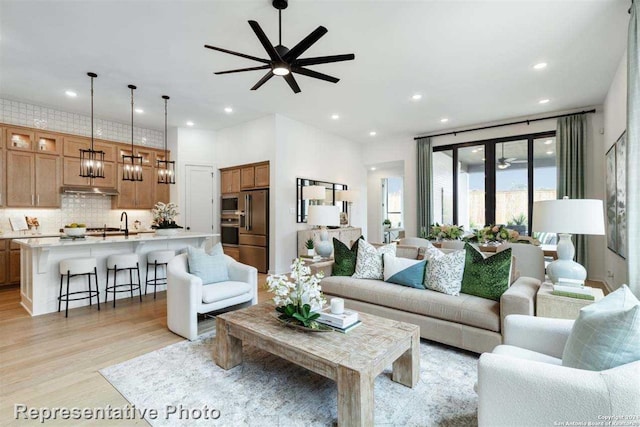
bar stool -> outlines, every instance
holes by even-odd
[[[174,258],[175,252],[171,250],[159,250],[150,252],[147,255],[146,277],[145,288],[145,296],[147,293],[147,288],[149,285],[153,286],[154,294],[154,299],[156,299],[156,287],[160,285],[167,285],[166,268],[169,261]],[[164,268],[164,277],[158,277],[158,272],[157,270],[159,266]],[[151,264],[153,267],[153,279],[149,279],[149,268]]]
[[[138,255],[134,253],[129,254],[120,254],[112,255],[107,258],[107,266],[106,277],[107,279],[105,291],[105,303],[107,302],[109,290],[111,290],[113,294],[113,307],[115,308],[117,292],[125,292],[130,291],[132,299],[134,296],[134,290],[138,290],[139,294],[140,302],[142,302],[140,274],[139,271]],[[129,270],[129,283],[121,284],[117,284],[117,273],[120,271],[126,271]],[[110,271],[113,271],[113,285],[109,286],[109,275]],[[133,270],[137,271],[138,284],[134,283],[133,278]],[[118,289],[126,287],[128,289]]]
[[[59,264],[60,276],[60,287],[58,301],[58,312],[60,312],[62,300],[66,302],[65,313],[65,317],[68,317],[68,309],[69,301],[83,300],[88,298],[91,306],[92,304],[92,297],[96,295],[98,310],[100,310],[97,271],[97,263],[96,258],[78,258],[61,260]],[[86,275],[88,280],[88,291],[78,291],[70,292],[70,278],[83,275]],[[91,289],[91,275],[95,276],[96,290]],[[63,280],[66,275],[66,293],[63,295]],[[85,296],[70,298],[71,295],[76,295],[83,294]]]

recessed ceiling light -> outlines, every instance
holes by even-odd
[[[231,113],[233,112],[233,108],[231,107],[225,107],[224,110],[226,113]]]
[[[439,121],[442,123],[445,123],[449,121],[449,119],[447,118],[443,118]]]
[[[377,135],[377,132],[376,131],[373,131],[369,132],[369,135],[372,136],[372,137]]]
[[[336,120],[337,120],[341,117],[337,114],[333,114],[332,116],[331,114],[331,119]]]
[[[553,140],[549,139],[550,140],[546,140],[544,144],[547,145],[549,145],[553,143]]]
[[[187,121],[186,124],[188,126],[194,126],[194,122],[190,121]]]
[[[534,69],[539,70],[546,68],[548,64],[545,62],[540,62],[542,63],[538,63],[533,66]]]
[[[421,99],[422,97],[422,95],[417,93],[413,95],[412,95],[411,99],[415,101],[417,101]]]
[[[555,153],[552,151],[547,151],[546,154],[551,155]]]
[[[546,104],[550,102],[550,100],[548,99],[541,99],[540,101],[539,99],[539,104]]]
[[[370,169],[371,171],[375,171],[376,169],[376,167],[371,167]]]
[[[69,97],[73,98],[77,97],[77,93],[73,91],[69,90],[68,90],[64,92],[66,93],[65,94]]]
[[[140,108],[136,108],[135,111],[135,112],[140,114],[145,112],[144,111],[144,110]]]

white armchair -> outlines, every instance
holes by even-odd
[[[257,282],[257,269],[240,263],[225,255],[230,280],[213,284],[203,285],[202,280],[198,277],[189,273],[186,254],[181,254],[172,259],[167,265],[167,321],[169,329],[173,332],[190,340],[198,338],[198,330],[197,317],[198,313],[206,313],[238,305],[246,306],[257,304],[258,295]]]
[[[493,352],[482,354],[479,361],[477,390],[479,395],[478,422],[480,427],[517,426],[552,426],[574,421],[587,423],[606,422],[608,417],[637,416],[640,412],[640,361],[599,372],[563,367],[561,359],[565,344],[573,325],[573,320],[556,319],[517,315],[510,315],[505,319],[504,344],[496,347]]]

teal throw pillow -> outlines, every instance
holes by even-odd
[[[332,276],[351,276],[355,273],[356,261],[357,259],[358,243],[364,236],[360,236],[353,244],[350,248],[336,238],[333,238],[334,254],[334,263],[332,267]]]
[[[187,247],[187,252],[189,272],[197,277],[201,278],[203,284],[206,285],[230,280],[229,279],[227,261],[221,245],[217,244],[211,249],[211,254],[207,254],[204,250],[192,247]]]
[[[599,301],[582,308],[578,317],[574,324],[564,349],[562,360],[563,366],[587,370],[600,371],[612,368],[640,360],[640,302],[633,294],[626,284]]]
[[[383,256],[383,269],[384,281],[387,282],[420,289],[425,289],[423,282],[427,263],[427,260],[416,260],[405,258],[395,256],[386,252]]]
[[[511,270],[512,252],[511,248],[496,253],[488,258],[484,258],[483,255],[472,246],[467,243],[465,245],[465,263],[462,282],[461,293],[499,301],[502,294],[508,289],[510,282]]]

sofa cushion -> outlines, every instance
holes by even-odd
[[[390,254],[383,254],[383,273],[385,282],[407,286],[419,289],[424,289],[424,279],[426,264],[426,260],[415,260],[394,256]]]
[[[508,288],[511,282],[511,264],[512,254],[510,248],[495,254],[486,258],[477,250],[467,243],[465,245],[466,257],[462,282],[461,292],[467,294],[495,300],[499,301],[501,296]]]
[[[360,235],[360,238],[356,240],[350,248],[335,237],[333,238],[334,256],[334,263],[332,267],[332,276],[352,276],[355,272],[358,247],[358,242],[364,237]]]
[[[625,364],[640,360],[640,303],[630,290],[627,285],[623,286],[599,301],[582,308],[578,317],[574,324],[566,344],[562,358],[562,365],[568,367],[598,371],[610,369]]]
[[[463,275],[465,260],[465,250],[455,250],[449,253],[445,253],[433,246],[425,247],[425,257],[427,260],[427,268],[425,276],[425,288],[451,295],[459,295]]]
[[[369,303],[426,316],[471,326],[496,332],[500,332],[500,304],[494,301],[469,295],[452,296],[429,290],[423,290],[399,286],[378,280],[355,279],[346,277],[331,277],[323,278],[321,282],[322,291],[326,294]]]
[[[207,254],[205,250],[188,246],[187,251],[189,272],[194,275],[200,278],[205,285],[221,282],[229,280],[227,261],[220,242],[211,249],[211,254]]]
[[[358,244],[358,249],[356,267],[353,277],[361,279],[374,279],[383,280],[383,265],[382,256],[386,253],[395,255],[396,251],[396,244],[391,244],[376,248],[368,242],[362,239]]]
[[[251,292],[251,287],[248,283],[233,281],[225,281],[208,285],[202,287],[202,302],[207,304],[216,302],[242,295]]]

